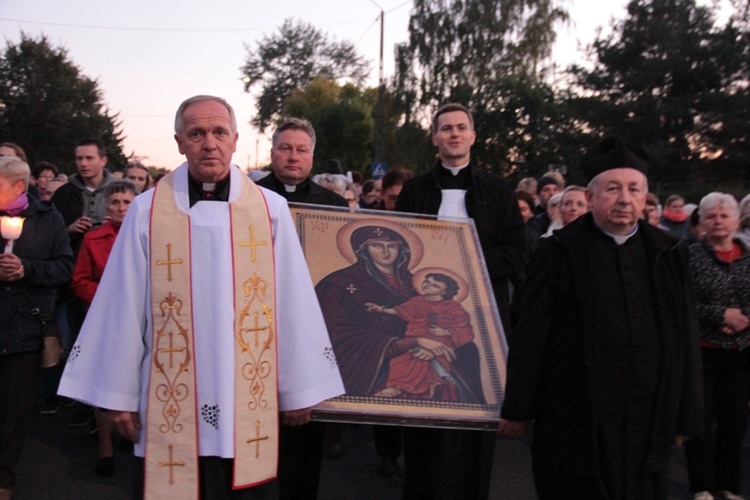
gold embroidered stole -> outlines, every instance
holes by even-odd
[[[199,498],[197,403],[191,278],[190,218],[174,202],[174,174],[162,179],[155,190],[151,214],[150,239],[150,263],[153,328],[152,351],[146,422],[146,456],[145,498]],[[275,478],[278,459],[277,346],[273,320],[275,292],[273,252],[270,220],[264,198],[255,184],[241,175],[242,189],[239,199],[229,204],[233,266],[235,368],[234,372],[235,464],[233,488],[244,488]]]

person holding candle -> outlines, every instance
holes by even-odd
[[[53,207],[27,195],[30,172],[29,166],[16,156],[0,157],[0,211],[4,253],[0,254],[0,500],[10,499],[16,480],[14,469],[22,448],[25,432],[25,424],[29,421],[39,368],[39,354],[42,348],[44,335],[54,335],[51,325],[56,287],[68,281],[71,277],[74,263],[66,227],[60,214]]]

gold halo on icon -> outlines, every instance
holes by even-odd
[[[422,284],[427,274],[434,273],[439,273],[444,274],[454,279],[459,284],[459,290],[456,296],[450,299],[458,303],[463,302],[468,296],[468,283],[462,276],[451,270],[445,268],[433,267],[428,267],[419,270],[414,273],[412,281],[413,288],[421,294]]]
[[[362,227],[371,226],[380,226],[394,231],[400,234],[406,241],[412,254],[408,266],[410,270],[417,266],[421,261],[424,255],[424,247],[420,238],[412,231],[403,225],[383,219],[375,219],[369,218],[354,220],[349,222],[340,228],[337,234],[337,247],[342,256],[348,261],[353,264],[357,261],[357,257],[351,245],[351,236],[354,231]]]

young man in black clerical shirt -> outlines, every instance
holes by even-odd
[[[274,191],[290,202],[306,203],[332,206],[349,207],[347,200],[330,190],[310,181],[309,176],[312,169],[316,136],[314,128],[309,121],[298,118],[289,118],[273,133],[271,154],[272,170],[270,174],[256,182],[260,186]],[[317,495],[325,435],[325,424],[318,422],[313,422],[303,427],[293,427],[282,425],[280,429],[280,447],[282,460],[279,466],[279,485],[281,500],[314,499]]]
[[[490,173],[477,167],[471,160],[470,150],[476,139],[472,116],[464,106],[455,103],[445,105],[436,112],[432,126],[432,141],[438,150],[439,160],[433,169],[405,182],[396,204],[396,211],[413,213],[432,214],[442,217],[474,219],[482,249],[503,323],[507,327],[509,297],[508,286],[508,277],[523,269],[527,256],[524,226],[512,186],[499,176]]]
[[[463,105],[453,103],[442,106],[434,115],[432,126],[432,141],[438,150],[439,159],[433,170],[406,181],[396,203],[396,210],[402,212],[432,214],[448,218],[470,218],[474,220],[500,314],[506,330],[509,324],[509,297],[508,278],[522,269],[527,257],[525,229],[512,186],[500,177],[479,168],[472,162],[470,151],[476,139],[472,115]],[[406,472],[404,498],[473,498],[480,499],[488,497],[495,438],[493,432],[459,430],[406,428],[404,438]]]

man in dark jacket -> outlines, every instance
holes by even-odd
[[[470,150],[476,139],[472,116],[466,108],[459,104],[446,104],[435,113],[432,126],[432,142],[438,148],[439,161],[431,171],[406,181],[396,203],[396,211],[429,214],[453,218],[472,218],[475,222],[480,243],[499,310],[505,326],[509,325],[509,277],[522,270],[527,254],[526,233],[512,186],[499,177],[476,167],[471,162]],[[477,431],[408,428],[404,437],[406,472],[404,498],[488,498],[495,437],[493,433]]]
[[[586,194],[592,211],[550,237],[540,241],[530,263],[522,296],[520,321],[509,338],[508,374],[499,433],[513,438],[522,435],[529,421],[535,421],[532,451],[535,483],[540,499],[581,498],[594,499],[667,498],[666,478],[671,445],[701,435],[702,409],[701,366],[698,349],[698,327],[686,252],[677,240],[639,220],[646,199],[648,162],[645,153],[613,137],[604,141],[596,155],[581,164],[590,181]]]
[[[476,138],[471,115],[465,107],[459,104],[447,104],[439,109],[433,118],[432,141],[438,149],[439,160],[432,170],[405,182],[396,204],[396,211],[473,219],[476,227],[492,286],[504,326],[508,327],[509,277],[522,270],[527,257],[526,233],[512,186],[500,177],[478,168],[471,163],[470,150]]]
[[[74,259],[76,258],[86,232],[101,225],[106,213],[106,186],[116,179],[105,168],[108,162],[105,146],[97,139],[84,139],[75,146],[75,158],[77,173],[70,177],[69,182],[59,187],[50,199],[62,216],[66,226]],[[59,288],[59,300],[61,304],[66,304],[67,318],[70,331],[70,338],[64,338],[66,344],[75,342],[86,314],[86,304],[71,293],[69,283]],[[93,418],[87,407],[75,413],[70,422],[70,426],[86,426]],[[55,413],[59,407],[59,400],[55,397],[50,397],[41,412],[45,414]]]
[[[106,199],[105,191],[107,185],[116,179],[105,168],[108,161],[104,145],[98,139],[85,139],[77,144],[75,150],[75,157],[77,173],[71,176],[69,182],[57,189],[52,198],[52,202],[62,215],[68,230],[73,250],[76,255],[81,245],[84,234],[89,230],[102,224],[106,211],[105,207]]]
[[[550,174],[541,177],[537,183],[537,195],[539,203],[534,209],[534,215],[532,219],[529,223],[538,233],[543,234],[547,232],[552,222],[548,212],[548,203],[551,197],[558,193],[562,189],[557,179]],[[538,239],[537,237],[534,241],[535,243]]]
[[[256,182],[260,186],[270,189],[284,197],[290,202],[296,202],[334,206],[349,207],[346,199],[333,192],[310,181],[309,176],[312,169],[315,143],[316,138],[314,129],[308,121],[300,118],[290,118],[281,125],[272,135],[271,166],[272,170],[270,174]]]
[[[291,202],[348,207],[347,200],[330,190],[310,181],[309,175],[312,168],[315,143],[316,138],[314,129],[308,121],[300,118],[289,118],[273,133],[271,157],[272,172],[255,183],[279,194]],[[313,499],[317,497],[325,434],[325,425],[319,422],[313,422],[307,425],[294,427],[281,424],[279,437],[280,457],[278,473],[280,496],[281,500]]]

